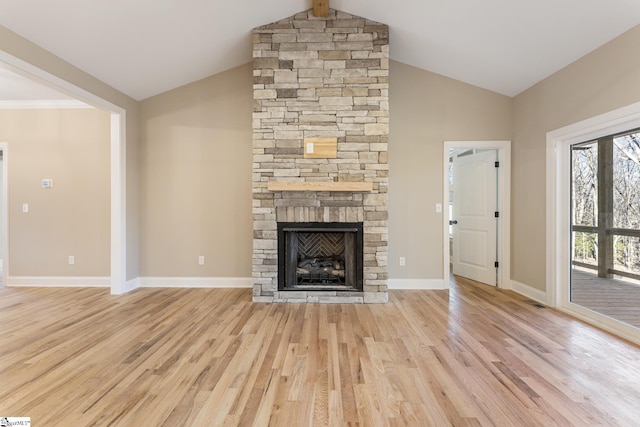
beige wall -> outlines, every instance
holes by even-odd
[[[127,162],[126,173],[127,177],[126,194],[127,205],[126,210],[127,269],[126,276],[128,280],[138,276],[138,180],[137,176],[138,166],[138,102],[48,52],[0,25],[0,50],[43,70],[126,110],[126,146]],[[126,67],[127,63],[120,66]]]
[[[251,65],[249,64],[143,101],[141,105],[141,276],[176,276],[249,277],[251,273],[251,105]],[[435,202],[442,202],[442,148],[444,140],[511,140],[511,121],[512,99],[396,62],[392,62],[390,92],[390,238],[390,277],[406,279],[442,279],[442,222],[440,214],[435,214]],[[398,256],[406,256],[407,267],[398,267]],[[207,257],[205,266],[197,266],[198,254]]]
[[[391,279],[442,279],[443,247],[442,213],[435,213],[435,203],[443,203],[446,213],[447,200],[442,200],[443,178],[443,142],[447,140],[512,140],[512,99],[505,96],[397,62],[392,62],[390,72],[389,210],[390,214],[389,239],[389,270]],[[399,260],[401,256],[406,258],[406,267],[399,266]]]
[[[147,277],[250,277],[252,260],[252,206],[251,183],[252,161],[252,66],[248,64],[142,101],[140,111],[141,140],[140,185],[141,200],[140,257],[140,276]],[[205,265],[198,265],[199,255],[205,256]]]
[[[465,140],[512,139],[512,279],[542,290],[545,286],[545,133],[551,130],[640,100],[640,57],[634,53],[640,42],[639,26],[512,99],[396,62],[391,64],[390,105],[390,231],[389,262],[391,279],[442,279],[442,241],[441,218],[433,206],[442,199],[442,140]],[[251,66],[247,65],[143,101],[144,114],[138,121],[138,103],[0,26],[0,49],[66,80],[127,110],[127,277],[146,276],[250,276],[250,218]],[[145,128],[144,152],[138,152],[137,124]],[[207,261],[203,269],[197,265],[197,255],[205,255]],[[398,267],[398,256],[407,257],[407,267]],[[138,203],[140,207],[141,230],[138,242]],[[138,169],[144,178],[138,182]],[[142,255],[138,261],[138,244]]]
[[[545,214],[546,132],[640,101],[640,56],[637,52],[640,41],[640,27],[636,27],[623,35],[556,73],[514,98],[514,143],[512,149],[513,168],[512,179],[512,279],[541,290],[545,290]]]
[[[8,144],[8,150],[9,234],[9,272],[11,276],[109,276],[110,268],[110,169],[109,165],[110,141],[110,118],[108,113],[97,109],[61,110],[42,109],[38,110],[0,110],[0,140]],[[50,189],[42,188],[41,181],[46,178],[52,178],[55,185]],[[22,213],[22,203],[29,203],[29,213]],[[75,256],[75,265],[68,265],[69,255]]]

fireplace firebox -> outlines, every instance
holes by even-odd
[[[286,291],[363,291],[363,223],[302,223],[278,222],[278,289]]]

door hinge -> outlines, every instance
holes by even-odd
[[[499,161],[495,161],[495,167],[498,168],[500,163]]]
[[[499,213],[497,210],[495,213],[495,217],[498,218],[499,218]]]
[[[499,267],[499,263],[500,262],[496,261],[494,263],[495,268],[498,268]]]

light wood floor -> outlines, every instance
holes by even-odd
[[[0,288],[0,416],[29,416],[34,426],[221,426],[225,425],[320,426],[638,426],[640,422],[640,348],[546,308],[538,308],[513,293],[458,279],[451,291],[392,291],[386,305],[329,305],[251,304],[251,290],[173,289],[141,289],[117,298],[100,289],[34,289]]]
[[[640,328],[640,285],[633,284],[626,281],[613,279],[602,279],[592,273],[574,269],[571,278],[571,301],[584,307],[636,327]]]

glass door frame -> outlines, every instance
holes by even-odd
[[[560,128],[547,133],[546,150],[546,290],[547,304],[582,320],[636,343],[640,345],[640,330],[570,302],[571,230],[571,201],[570,196],[571,174],[571,146],[578,143],[594,140],[640,127],[640,102]]]

